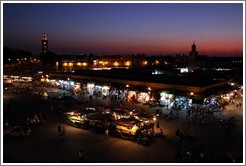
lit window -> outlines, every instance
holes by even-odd
[[[131,65],[130,61],[127,61],[125,64],[126,66],[130,66]]]
[[[120,64],[116,61],[115,63],[114,61],[114,66],[118,67],[119,65]]]
[[[73,64],[71,61],[69,64],[70,67],[74,65]]]
[[[82,64],[84,67],[88,65],[86,64],[88,63],[84,62]]]

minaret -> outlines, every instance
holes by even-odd
[[[191,47],[191,51],[189,53],[189,59],[188,57],[189,60],[188,65],[189,71],[193,71],[197,66],[196,62],[198,54],[198,50],[197,52],[196,49],[195,41],[194,41]]]
[[[42,52],[43,54],[47,53],[48,49],[48,42],[47,35],[44,33],[42,36]]]
[[[195,41],[193,41],[192,50],[192,52],[196,52],[196,48]]]
[[[196,48],[195,41],[194,41],[191,47],[190,56],[198,56],[198,51],[197,53]]]

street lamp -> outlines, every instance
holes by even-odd
[[[156,117],[153,117],[153,121],[156,121]]]
[[[148,89],[149,99],[152,100],[152,96],[151,91],[152,90],[151,87],[148,87]]]

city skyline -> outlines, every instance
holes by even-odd
[[[41,47],[41,38],[43,33],[46,33],[49,41],[49,50],[59,54],[73,54],[90,53],[110,55],[117,54],[141,54],[141,53],[153,55],[160,54],[183,54],[188,55],[191,44],[195,41],[200,55],[217,56],[242,56],[243,52],[243,3],[143,3],[108,3],[104,4],[100,3],[81,3],[77,4],[63,3],[24,3],[3,3],[3,45],[12,48],[18,48],[30,51],[35,55],[39,55],[42,52]]]

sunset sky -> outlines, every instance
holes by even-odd
[[[65,3],[61,4],[57,3],[3,3],[3,45],[12,48],[18,48],[30,51],[35,55],[41,54],[41,37],[44,32],[48,37],[49,50],[59,54],[73,54],[90,53],[110,55],[119,54],[123,55],[143,53],[152,55],[157,54],[188,54],[194,40],[200,55],[217,56],[242,56],[243,52],[243,3],[155,3],[107,3],[109,4],[91,3],[87,4],[81,3]]]

